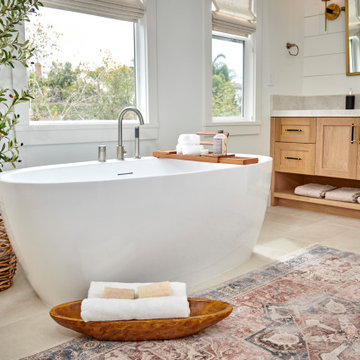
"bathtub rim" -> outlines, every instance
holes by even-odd
[[[262,155],[242,154],[234,154],[237,156],[258,157],[259,162],[254,164],[244,165],[203,162],[201,163],[209,166],[208,168],[204,169],[185,171],[180,170],[175,172],[160,174],[148,174],[144,176],[128,177],[116,178],[92,179],[90,175],[88,179],[61,181],[24,181],[21,179],[21,175],[33,172],[65,168],[93,166],[95,165],[102,166],[106,166],[110,164],[121,164],[125,162],[131,163],[141,161],[152,161],[156,160],[169,162],[180,161],[177,159],[161,159],[151,156],[142,157],[141,159],[127,158],[124,160],[110,159],[105,162],[99,162],[94,160],[77,162],[36,166],[10,170],[0,173],[0,183],[8,184],[17,185],[57,185],[89,183],[95,183],[119,181],[146,179],[160,178],[164,177],[195,174],[218,171],[226,171],[237,168],[249,168],[258,167],[267,163],[271,163],[273,160],[271,157]],[[195,161],[181,160],[195,164],[200,162]],[[20,181],[16,179],[20,175]]]

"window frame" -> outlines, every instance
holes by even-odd
[[[254,49],[255,43],[255,35],[251,35],[248,37],[244,37],[216,31],[212,31],[211,38],[211,44],[214,37],[217,38],[225,38],[237,41],[241,41],[244,43],[243,82],[243,117],[213,117],[211,111],[211,121],[206,123],[206,127],[218,127],[219,125],[230,126],[232,127],[238,125],[256,125],[260,124],[255,121],[255,101],[256,97],[255,88],[255,53]],[[211,61],[212,59],[212,49],[211,51]],[[211,110],[212,108],[212,98],[211,100]]]
[[[112,142],[117,140],[117,119],[111,120],[85,120],[31,121],[30,116],[30,103],[19,104],[16,110],[20,116],[19,122],[15,129],[18,139],[26,145],[64,144],[69,143],[75,143]],[[148,24],[153,19],[156,14],[156,7],[148,4],[146,14],[134,24],[134,46],[136,82],[136,102],[137,106],[144,116],[145,124],[142,128],[141,135],[141,139],[153,140],[158,139],[159,125],[154,119],[157,119],[157,109],[154,105],[150,107],[150,103],[157,104],[157,87],[153,80],[157,78],[156,60],[155,55],[151,50],[148,44],[156,44],[156,29],[152,29]],[[12,79],[14,87],[20,89],[27,86],[28,73],[26,69],[17,66],[12,71]],[[137,120],[129,120],[124,123],[123,128],[124,141],[133,140],[134,134],[134,127],[138,124]],[[23,41],[25,38],[25,27],[23,24],[20,29],[20,36]]]
[[[242,43],[243,45],[243,59],[242,76],[243,82],[242,87],[243,85],[242,92],[242,100],[241,109],[243,116],[240,117],[236,116],[228,116],[220,117],[222,116],[216,117],[212,116],[214,122],[220,122],[218,123],[229,122],[235,122],[244,121],[245,115],[245,84],[246,86],[245,77],[245,53],[246,47],[245,40],[242,38],[233,36],[229,36],[230,34],[221,33],[217,33],[213,32],[212,35],[212,42],[214,39],[238,43]]]

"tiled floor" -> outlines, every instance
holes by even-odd
[[[285,255],[313,244],[318,243],[360,253],[360,220],[352,219],[282,207],[276,207],[268,209],[263,227],[256,247],[250,260],[229,272],[220,275],[199,286],[190,288],[189,292],[200,290],[232,278],[278,259]],[[31,288],[24,276],[23,272],[19,268],[13,286],[0,294],[0,341],[2,345],[0,351],[0,360],[8,360],[20,358],[54,346],[74,337],[76,333],[59,326],[52,321],[48,314],[48,307],[43,305]]]

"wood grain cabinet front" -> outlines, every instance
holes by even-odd
[[[286,172],[291,173],[306,174],[313,175],[315,170],[315,144],[282,143],[278,142],[275,145],[275,171]]]
[[[307,118],[301,117],[296,118],[271,117],[271,155],[274,159],[271,190],[272,191],[271,204],[276,205],[286,206],[338,215],[347,216],[360,219],[360,204],[342,201],[333,201],[322,198],[314,198],[295,194],[294,190],[298,186],[310,183],[329,184],[337,188],[344,187],[360,188],[360,117],[311,117]]]
[[[277,118],[275,128],[275,141],[280,142],[306,143],[315,143],[316,139],[316,118]]]
[[[360,120],[356,118],[317,118],[317,125],[316,154],[316,175],[353,179],[360,178],[358,169],[359,137],[359,132]]]

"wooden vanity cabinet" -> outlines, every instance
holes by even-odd
[[[315,175],[343,178],[356,179],[359,172],[357,168],[359,147],[358,128],[360,124],[359,119],[353,118],[317,118],[317,125],[316,150]]]
[[[271,192],[271,205],[280,205],[352,217],[360,219],[360,204],[300,196],[294,194],[294,187],[308,183],[317,183],[328,184],[338,187],[360,187],[360,118],[354,117],[321,117],[317,118],[311,117],[298,118],[272,117],[271,122],[271,155],[274,159]]]
[[[358,138],[357,136],[358,142],[358,150],[357,167],[357,179],[359,179],[360,181],[360,126],[359,124],[358,131]]]

